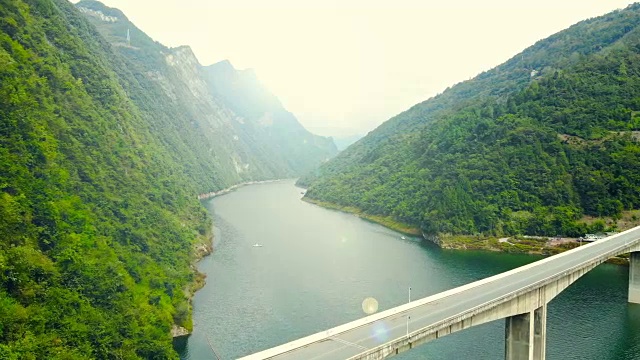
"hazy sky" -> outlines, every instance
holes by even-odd
[[[309,130],[322,135],[347,135],[367,132],[394,115],[458,82],[468,79],[503,62],[530,45],[581,20],[601,15],[632,3],[628,0],[410,0],[327,0],[315,1],[293,0],[102,0],[106,5],[123,10],[129,19],[154,39],[168,46],[190,45],[202,64],[208,65],[227,58],[238,68],[253,68],[261,80]]]

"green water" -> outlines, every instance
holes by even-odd
[[[209,200],[206,204],[213,215],[216,227],[213,254],[199,263],[199,270],[207,274],[207,285],[196,294],[194,301],[194,332],[187,342],[178,345],[184,360],[216,359],[208,341],[223,360],[232,359],[278,345],[365,316],[360,306],[364,298],[373,297],[379,301],[381,311],[407,302],[409,286],[412,299],[418,299],[535,261],[540,257],[478,252],[443,251],[417,239],[402,239],[400,234],[350,215],[325,209],[300,201],[301,191],[291,181],[244,187],[235,192]],[[548,311],[547,359],[640,360],[640,306],[626,304],[628,268],[604,264],[590,272],[551,302]],[[400,355],[394,359],[502,359],[504,344],[504,321],[496,321],[447,336]],[[252,247],[259,242],[263,247]]]

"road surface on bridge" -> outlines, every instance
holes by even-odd
[[[604,254],[624,248],[640,239],[640,227],[638,227],[561,254],[546,258],[528,265],[441,293],[437,294],[325,331],[242,358],[240,360],[272,359],[283,360],[323,360],[346,359],[378,346],[407,335],[407,320],[409,316],[409,333],[439,323],[487,303],[529,287],[548,278],[561,274],[581,265],[587,265]]]

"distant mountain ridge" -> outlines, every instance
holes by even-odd
[[[283,108],[279,100],[265,88],[258,80],[253,69],[240,70],[236,70],[228,60],[224,60],[215,64],[204,67],[212,92],[217,95],[232,109],[240,115],[246,118],[254,120],[261,117],[265,112]]]
[[[98,1],[83,0],[76,5],[97,27],[105,38],[130,62],[129,69],[135,69],[137,79],[158,83],[168,97],[186,110],[198,126],[197,132],[215,130],[206,140],[213,145],[217,159],[222,160],[220,155],[235,149],[235,153],[229,155],[231,167],[238,172],[238,177],[225,183],[224,188],[239,182],[298,176],[334,156],[338,151],[330,139],[311,134],[289,113],[282,106],[277,98],[261,86],[252,70],[237,72],[228,61],[207,67],[200,65],[189,46],[183,46],[170,49],[154,41],[131,23],[120,10],[108,8]],[[271,126],[264,126],[264,122],[272,118],[281,120]],[[119,19],[118,21],[104,21],[103,16]],[[149,103],[149,99],[143,99],[141,106]],[[220,190],[214,187],[205,191]],[[171,104],[160,104],[165,108]],[[228,86],[233,83],[240,86]],[[257,118],[263,115],[263,121]],[[229,171],[217,170],[224,173]],[[212,126],[206,122],[213,122]]]
[[[354,135],[346,136],[334,136],[333,139],[335,144],[339,151],[345,150],[347,148],[351,145],[359,140],[364,137],[364,135],[358,134]]]
[[[300,182],[308,186],[306,198],[354,208],[366,214],[384,217],[419,229],[427,234],[469,234],[502,235],[506,234],[577,235],[603,227],[599,222],[595,228],[579,221],[583,215],[618,218],[626,210],[640,208],[640,149],[636,135],[640,127],[640,60],[640,5],[634,4],[624,9],[596,18],[583,21],[530,47],[501,65],[448,89],[441,94],[417,105],[389,120]]]
[[[329,160],[329,155],[334,156],[338,151],[332,139],[311,134],[302,126],[294,115],[285,109],[279,99],[270,92],[260,83],[252,69],[237,71],[227,59],[210,66],[205,67],[206,79],[210,86],[211,91],[216,95],[232,110],[263,130],[269,138],[279,145],[281,151],[292,156],[287,160],[291,167],[305,173],[317,167],[319,163]],[[315,158],[315,163],[308,163],[307,157]]]

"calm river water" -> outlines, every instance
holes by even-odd
[[[364,298],[373,297],[378,300],[381,311],[407,302],[409,286],[414,300],[502,272],[539,259],[539,257],[480,252],[445,251],[417,239],[402,239],[400,234],[351,215],[329,210],[301,201],[301,189],[294,186],[293,180],[249,186],[205,202],[215,221],[214,253],[199,263],[199,270],[207,274],[207,284],[194,298],[194,332],[186,343],[177,345],[183,360],[216,359],[209,342],[223,360],[229,360],[281,344],[364,316],[361,305]],[[627,268],[605,264],[590,272],[550,303],[548,313],[547,358],[565,360],[640,360],[640,305],[627,305]],[[504,344],[504,321],[497,321],[447,336],[400,355],[394,359],[503,359]],[[264,246],[254,248],[255,242]]]

